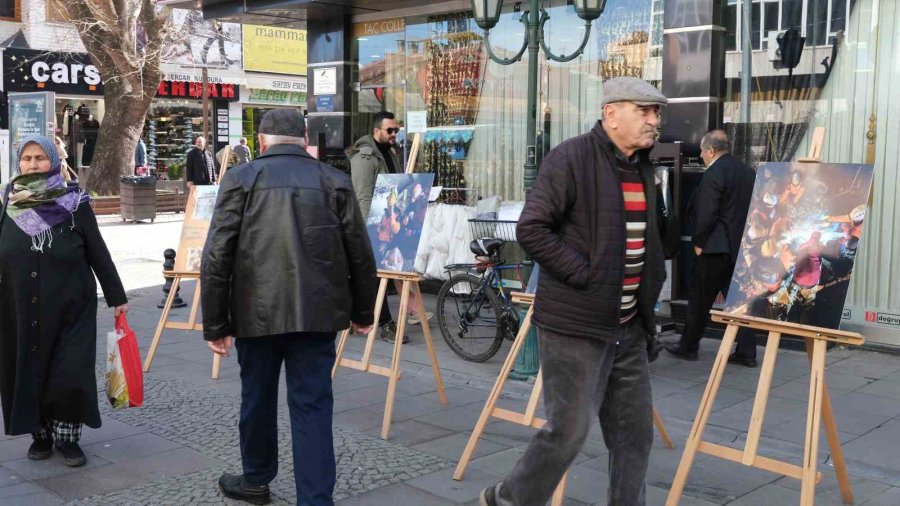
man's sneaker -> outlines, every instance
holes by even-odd
[[[27,457],[32,460],[45,460],[51,457],[53,450],[53,440],[50,438],[34,439],[28,451]]]
[[[496,497],[496,485],[491,485],[481,491],[479,498],[480,506],[497,506]]]
[[[268,485],[256,486],[249,485],[243,480],[243,475],[239,475],[224,473],[219,479],[218,484],[223,495],[229,498],[246,502],[258,505],[265,505],[271,503],[270,491]]]
[[[408,314],[407,323],[411,325],[417,325],[421,323],[421,321],[419,318],[418,312]],[[433,318],[434,314],[431,312],[426,312],[426,320],[429,321]]]
[[[380,335],[381,339],[389,343],[394,343],[396,337],[397,331],[397,327],[395,322],[391,321],[381,326],[381,330]],[[404,334],[402,343],[405,344],[409,342],[409,337]]]
[[[78,467],[83,466],[86,462],[85,454],[77,443],[69,442],[61,442],[57,441],[55,444],[56,449],[62,453],[65,465],[72,467]]]

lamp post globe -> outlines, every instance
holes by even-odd
[[[574,0],[574,4],[577,15],[582,19],[586,21],[592,21],[600,17],[605,8],[606,0]]]
[[[489,30],[496,26],[499,20],[503,4],[503,0],[471,0],[473,15],[478,26],[484,30]]]

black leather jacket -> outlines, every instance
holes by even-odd
[[[201,272],[204,339],[214,340],[230,336],[245,338],[300,332],[336,332],[348,327],[351,320],[364,326],[373,323],[373,308],[377,292],[376,268],[370,243],[349,176],[330,166],[316,161],[298,145],[274,145],[257,159],[229,170],[221,182],[215,209],[203,254]]]

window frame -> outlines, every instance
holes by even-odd
[[[0,16],[0,21],[4,21],[21,22],[21,17],[22,11],[21,0],[14,0],[14,16],[10,17],[6,16]]]
[[[765,29],[765,4],[778,3],[778,31],[784,30],[784,7],[783,0],[752,0],[752,4],[760,4],[760,18],[759,22],[760,30],[759,38],[760,42],[760,48],[750,48],[754,51],[765,51],[770,41]],[[728,0],[726,5],[735,5],[736,28],[735,33],[735,51],[742,51],[742,28],[743,0]],[[830,47],[832,39],[837,36],[837,32],[832,32],[832,25],[834,0],[827,0],[827,7],[825,23],[826,27],[825,44],[807,47]],[[801,36],[808,38],[807,32],[809,9],[809,3],[816,0],[803,0],[802,5],[800,25]],[[847,34],[850,12],[851,0],[845,0],[843,16],[845,20],[845,26],[843,31]]]

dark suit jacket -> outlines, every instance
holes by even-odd
[[[695,195],[693,208],[695,228],[692,238],[693,244],[703,249],[705,254],[728,253],[736,260],[739,251],[755,182],[756,173],[730,154],[725,154],[715,161],[705,172]]]
[[[204,152],[193,146],[187,153],[185,169],[185,175],[186,181],[190,182],[196,185],[209,185],[214,181],[210,181],[209,174],[206,163],[204,160]],[[212,161],[211,154],[208,161]]]

